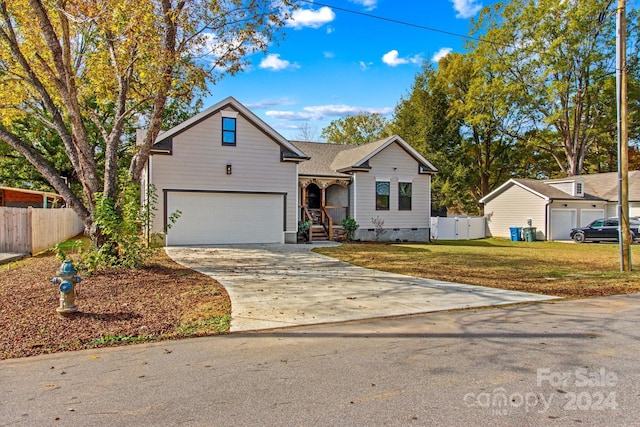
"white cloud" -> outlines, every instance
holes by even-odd
[[[411,57],[400,57],[398,50],[392,50],[383,55],[382,60],[384,63],[392,67],[396,67],[396,66],[410,63],[413,64],[421,64],[423,61],[422,54],[417,54]]]
[[[284,106],[295,105],[296,101],[286,98],[281,98],[279,99],[270,99],[259,101],[252,103],[246,103],[245,106],[250,109],[263,109],[269,107]]]
[[[433,55],[431,60],[436,63],[438,63],[440,59],[444,58],[446,56],[452,52],[452,48],[446,47],[444,47],[440,49]]]
[[[368,11],[371,11],[377,8],[377,0],[349,0],[353,3],[361,5]]]
[[[483,7],[482,3],[477,3],[478,0],[449,0],[453,3],[453,7],[456,12],[458,12],[456,16],[458,18],[464,19],[469,18],[477,14]]]
[[[362,71],[366,71],[374,64],[371,62],[359,61],[359,65]]]
[[[287,69],[293,69],[300,68],[300,66],[287,60],[280,59],[280,54],[270,54],[260,62],[259,67],[263,69],[269,69],[273,71],[279,71]]]
[[[294,11],[291,18],[287,22],[287,26],[297,29],[308,27],[313,28],[319,28],[335,19],[335,14],[331,8],[325,6],[317,10],[309,9],[298,9]]]
[[[399,56],[399,52],[396,50],[392,50],[383,55],[382,60],[384,63],[393,67],[404,64],[406,64],[409,62],[407,59],[401,58]]]
[[[309,113],[290,111],[267,110],[265,113],[266,116],[276,119],[284,120],[297,121],[301,121],[316,120],[316,117]]]
[[[265,112],[266,116],[276,119],[296,121],[306,121],[327,119],[328,118],[343,117],[360,114],[364,112],[369,113],[376,113],[384,115],[391,114],[394,108],[388,107],[379,108],[371,107],[362,107],[343,104],[328,104],[330,105],[310,106],[304,107],[302,111],[284,111],[272,110]]]
[[[332,59],[335,58],[335,53],[327,51],[326,50],[323,54],[324,58],[328,59]]]

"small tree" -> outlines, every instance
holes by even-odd
[[[341,224],[346,232],[348,241],[352,241],[354,237],[355,232],[358,228],[359,226],[355,220],[355,219],[349,216],[342,221]]]
[[[375,241],[377,242],[379,241],[381,236],[385,233],[384,224],[384,220],[378,216],[374,218],[370,218],[374,226]]]

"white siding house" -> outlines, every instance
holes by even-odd
[[[171,213],[180,212],[180,216],[172,227],[167,230],[166,245],[229,243],[279,243],[296,241],[297,228],[297,162],[305,159],[305,155],[265,124],[233,98],[228,98],[175,128],[159,135],[148,164],[148,182],[154,186],[157,193],[159,213],[153,224],[153,232],[160,232],[166,229]],[[223,143],[223,119],[230,119],[226,132],[230,142]]]
[[[497,237],[510,237],[510,227],[527,227],[531,219],[531,226],[536,227],[538,240],[568,240],[571,228],[585,226],[594,220],[600,218],[617,216],[618,195],[617,190],[617,173],[605,173],[550,180],[511,179],[480,200],[484,205],[484,213],[487,219],[487,235]],[[640,171],[631,171],[629,175],[630,216],[640,215]]]
[[[374,239],[372,218],[379,217],[384,221],[384,240],[402,240],[425,241],[429,239],[431,175],[438,171],[398,135],[359,146],[288,141],[236,100],[230,97],[158,136],[145,170],[143,185],[155,189],[157,198],[156,213],[152,226],[152,232],[166,232],[165,245],[229,244],[234,243],[294,243],[298,238],[298,220],[312,218],[314,230],[324,233],[326,239],[334,239],[334,230],[346,216],[353,216],[360,225],[356,239]],[[381,180],[388,183],[387,205],[381,209],[376,194],[376,182]],[[179,212],[178,220],[173,224],[170,217]],[[144,132],[139,132],[138,139],[144,138]]]
[[[348,188],[348,215],[354,218],[359,225],[354,237],[358,240],[374,240],[378,238],[385,241],[429,241],[430,235],[431,191],[430,193],[431,175],[437,172],[434,166],[418,153],[400,137],[397,135],[358,146],[300,142],[294,142],[295,146],[312,157],[310,161],[301,163],[299,167],[302,206],[311,211],[329,206],[331,190],[337,185],[343,185]],[[373,218],[383,220],[383,233],[376,237]],[[382,195],[384,200],[378,199],[378,192],[384,187],[386,193]],[[320,191],[319,196],[320,203],[316,205],[316,191]],[[335,216],[336,210],[329,209]]]

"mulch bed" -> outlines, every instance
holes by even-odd
[[[162,250],[142,268],[99,271],[88,277],[80,273],[84,280],[76,286],[78,312],[68,317],[62,317],[55,311],[59,304],[59,294],[57,286],[50,283],[62,263],[53,255],[35,257],[0,267],[0,359],[20,357],[108,345],[119,345],[129,342],[168,339],[189,336],[215,334],[222,331],[210,320],[230,316],[231,304],[226,290],[214,279],[174,263]]]

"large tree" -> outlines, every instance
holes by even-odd
[[[513,167],[520,163],[520,152],[515,145],[515,140],[503,132],[504,128],[511,125],[513,118],[509,108],[500,98],[497,89],[501,84],[492,74],[487,62],[472,52],[465,54],[451,54],[440,60],[436,70],[427,64],[416,78],[409,97],[402,100],[397,107],[392,127],[424,155],[433,161],[440,171],[434,179],[434,204],[459,212],[472,213],[478,210],[477,201],[511,176]]]
[[[322,129],[321,137],[330,143],[359,145],[389,136],[391,135],[388,126],[389,122],[383,115],[376,113],[362,112],[356,115],[352,115],[332,121],[329,125]]]
[[[505,128],[513,126],[516,121],[510,107],[500,96],[501,80],[492,72],[489,61],[474,52],[463,54],[453,53],[440,60],[435,84],[440,85],[449,98],[449,117],[460,124],[461,144],[461,153],[467,165],[467,178],[468,188],[475,203],[511,176],[513,166],[519,163],[518,152],[514,139],[504,132]]]
[[[288,15],[289,1],[251,0],[211,1],[203,0],[36,0],[1,0],[0,5],[0,97],[4,100],[0,116],[0,139],[27,159],[76,211],[94,241],[100,245],[102,237],[95,224],[96,195],[102,193],[106,198],[115,199],[118,191],[118,166],[124,128],[133,121],[142,122],[149,128],[146,139],[133,155],[130,163],[128,180],[137,182],[148,158],[152,144],[161,128],[163,114],[168,100],[190,99],[194,90],[204,90],[207,83],[241,70],[247,54],[265,50]],[[65,159],[82,190],[76,194],[66,185],[59,168],[42,150],[46,133],[53,134],[63,146]]]
[[[435,209],[448,208],[463,210],[465,206],[471,206],[466,177],[467,163],[462,154],[461,145],[460,124],[458,120],[450,115],[451,102],[443,87],[437,84],[437,71],[429,64],[425,64],[421,72],[417,74],[409,93],[402,98],[396,107],[390,128],[392,132],[400,135],[417,150],[437,167],[439,171],[433,180],[433,192],[432,203]]]
[[[476,28],[477,34],[488,41],[475,44],[474,52],[487,59],[495,76],[502,81],[502,98],[518,115],[518,129],[511,129],[512,135],[527,143],[531,149],[547,153],[555,159],[560,170],[568,176],[584,173],[586,156],[598,142],[603,146],[604,130],[613,120],[610,105],[616,103],[607,87],[615,70],[615,0],[558,1],[554,0],[513,0],[485,8]]]

